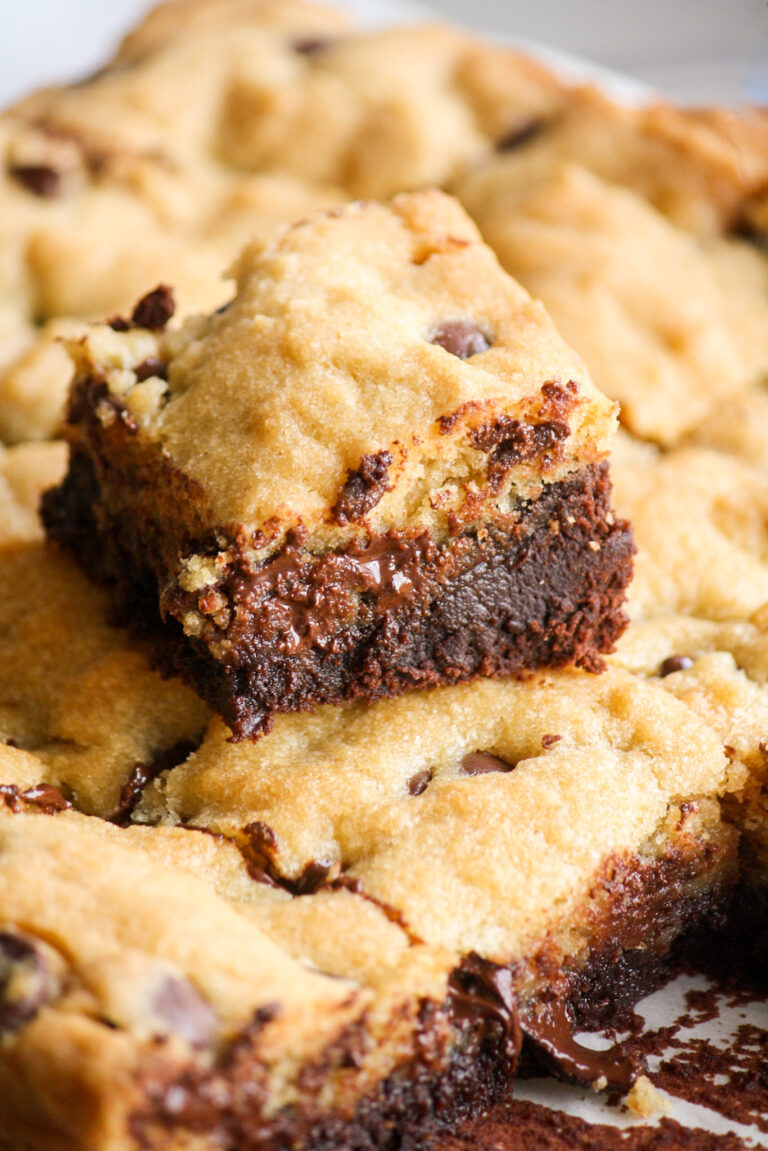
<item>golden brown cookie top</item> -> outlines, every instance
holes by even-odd
[[[692,236],[664,217],[632,189],[618,187],[575,165],[562,165],[525,194],[500,182],[488,198],[467,190],[465,202],[503,266],[548,308],[564,337],[583,356],[599,387],[621,404],[622,423],[639,436],[666,445],[676,444],[697,426],[718,428],[720,407],[759,387],[768,374],[768,261],[758,248],[734,238]]]
[[[146,466],[149,481],[139,497],[179,535],[179,524],[193,534],[209,528],[262,533],[250,546],[272,548],[290,527],[303,526],[317,546],[368,529],[379,531],[394,526],[446,535],[449,514],[478,519],[539,492],[542,486],[606,456],[615,424],[614,406],[594,388],[579,359],[564,345],[542,307],[502,271],[457,203],[435,190],[395,198],[391,205],[353,204],[291,227],[272,243],[250,245],[238,262],[238,293],[228,309],[165,334],[138,329],[120,332],[98,327],[72,349],[80,380],[104,380],[107,391],[72,437],[89,434],[85,425],[94,417],[108,432],[116,409],[132,427],[123,452],[128,468]],[[493,448],[518,428],[529,446],[510,457],[510,468],[492,470]],[[369,497],[351,508],[345,498],[351,474],[359,474]],[[143,379],[145,362],[168,364],[162,375]]]
[[[644,851],[681,795],[718,795],[727,787],[728,762],[715,731],[661,688],[616,669],[597,677],[575,672],[534,678],[528,682],[489,681],[416,693],[369,707],[320,708],[313,716],[295,715],[277,718],[273,732],[256,744],[227,742],[227,729],[215,720],[200,750],[149,789],[139,818],[189,823],[236,837],[246,855],[275,874],[296,881],[318,867],[396,910],[413,934],[429,943],[505,961],[550,930],[579,905],[597,865],[610,855]]]
[[[68,558],[53,547],[29,544],[3,549],[0,562],[0,736],[35,754],[45,764],[45,780],[59,787],[82,809],[107,817],[128,813],[146,779],[170,756],[173,763],[190,752],[204,729],[208,712],[193,693],[176,680],[166,680],[151,666],[147,647],[108,621],[106,596]]]
[[[747,207],[768,179],[768,116],[762,107],[733,110],[715,107],[694,109],[659,103],[634,107],[613,102],[594,88],[585,88],[571,94],[571,100],[553,116],[544,118],[530,132],[509,141],[507,149],[477,168],[460,187],[460,193],[476,201],[497,195],[501,187],[508,195],[523,194],[553,173],[564,162],[578,163],[605,180],[630,187],[684,229],[706,236],[741,227]]]

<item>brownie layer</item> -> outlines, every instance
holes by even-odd
[[[633,855],[608,861],[597,881],[605,902],[593,920],[591,946],[580,958],[563,960],[548,940],[531,960],[503,966],[470,954],[452,974],[446,1003],[421,1002],[416,1011],[415,1054],[358,1104],[323,1115],[322,1095],[333,1082],[338,1095],[339,1078],[359,1064],[366,1038],[356,1023],[303,1076],[302,1106],[285,1108],[265,1118],[258,1086],[266,1080],[258,1052],[258,1034],[265,1021],[259,1018],[233,1044],[214,1071],[192,1073],[180,1083],[149,1073],[145,1086],[146,1106],[133,1116],[133,1130],[141,1146],[152,1147],[171,1131],[185,1129],[215,1138],[234,1151],[259,1151],[288,1146],[324,1151],[346,1147],[396,1150],[407,1133],[414,1137],[434,1133],[504,1097],[516,1072],[545,1069],[567,1080],[627,1089],[640,1069],[617,1047],[597,1052],[577,1044],[573,1033],[586,1027],[609,1026],[628,1006],[669,977],[674,959],[701,928],[721,923],[733,896],[736,871],[736,835],[715,842],[693,841],[654,859]],[[520,991],[531,977],[541,982],[533,993]]]
[[[414,688],[572,664],[596,671],[627,623],[621,606],[631,573],[633,548],[628,523],[612,517],[607,464],[587,466],[566,480],[545,485],[539,498],[519,503],[516,512],[438,543],[426,533],[389,532],[318,557],[307,549],[300,532],[293,532],[279,551],[257,570],[237,543],[218,583],[200,593],[185,591],[175,580],[161,592],[161,606],[167,620],[162,639],[163,653],[240,738],[255,738],[270,728],[272,714],[363,697],[375,701]],[[156,582],[129,517],[112,515],[100,504],[92,464],[86,456],[74,455],[66,483],[46,496],[43,514],[49,535],[72,548],[86,570],[112,581],[117,608],[124,617],[157,627]],[[184,636],[179,621],[195,613],[206,620],[199,636]]]

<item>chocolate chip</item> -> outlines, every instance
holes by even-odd
[[[47,165],[14,165],[9,168],[9,174],[29,191],[40,197],[47,198],[54,198],[62,192],[62,178],[59,172]]]
[[[473,321],[465,320],[445,321],[434,330],[428,340],[433,344],[440,346],[445,350],[461,359],[466,360],[475,355],[486,351],[492,344],[483,332]]]
[[[134,369],[138,382],[142,382],[151,377],[158,377],[166,381],[167,377],[168,363],[158,357],[149,356]]]
[[[49,964],[39,947],[28,937],[9,931],[2,931],[0,935],[0,1033],[16,1031],[34,1018],[41,1007],[53,997],[55,990],[55,980]]]
[[[516,125],[498,139],[496,143],[496,151],[501,152],[509,152],[522,147],[541,134],[548,122],[542,117],[533,117]]]
[[[676,654],[666,658],[659,667],[659,676],[663,678],[675,672],[688,669],[692,667],[694,662],[693,659],[685,655]]]
[[[107,325],[114,331],[119,332],[128,332],[131,328],[131,323],[123,317],[115,316],[106,321]]]
[[[142,298],[135,307],[131,318],[134,325],[151,330],[160,330],[167,324],[174,314],[175,310],[175,303],[172,290],[169,286],[161,284]]]
[[[461,762],[461,767],[464,774],[472,776],[494,772],[510,772],[516,765],[485,751],[477,751],[465,755]]]
[[[550,749],[558,743],[562,738],[562,736],[558,734],[543,734],[541,741],[542,747],[546,750]]]
[[[347,477],[342,486],[336,503],[332,510],[336,522],[342,525],[359,520],[378,504],[387,488],[388,478],[388,470],[393,461],[393,456],[389,451],[383,450],[375,454],[362,455],[358,469],[348,471]]]
[[[421,795],[427,788],[432,778],[432,772],[427,769],[412,776],[408,781],[407,785],[410,795],[415,796]]]
[[[210,1044],[215,1036],[217,1020],[215,1012],[188,980],[172,975],[167,975],[153,993],[150,1007],[154,1016],[174,1034],[179,1036],[193,1046],[204,1047]]]
[[[301,38],[292,42],[292,48],[296,53],[308,56],[313,56],[317,54],[327,47],[331,42],[328,38],[314,37]]]

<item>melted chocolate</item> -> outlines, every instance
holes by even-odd
[[[134,764],[128,777],[121,789],[118,808],[110,818],[112,822],[122,825],[128,822],[147,785],[159,775],[184,762],[199,746],[199,741],[180,740],[169,748],[157,754],[148,765],[138,761]]]
[[[41,783],[22,792],[16,785],[0,785],[0,797],[9,809],[17,813],[23,809],[24,805],[30,805],[36,807],[46,814],[51,815],[72,807],[58,789],[49,784]]]
[[[461,966],[452,972],[449,983],[450,1009],[453,1021],[459,1025],[467,1023],[479,1028],[492,1043],[499,1044],[511,1072],[516,1067],[522,1045],[522,1033],[514,984],[514,968],[499,966],[473,953],[463,960]]]
[[[531,1013],[522,1017],[521,1026],[527,1038],[535,1044],[537,1057],[556,1075],[565,1079],[592,1085],[599,1084],[627,1092],[643,1066],[614,1047],[606,1050],[593,1050],[578,1043],[574,1037],[574,1027],[565,1000],[553,999],[536,1004]]]

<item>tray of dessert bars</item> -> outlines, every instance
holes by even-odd
[[[7,1151],[267,1151],[654,1148],[729,1151],[768,1145],[768,262],[768,110],[680,107],[627,79],[541,46],[476,36],[413,4],[351,2],[338,8],[296,0],[166,0],[137,23],[90,77],[20,95],[0,116],[0,1140]]]

